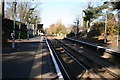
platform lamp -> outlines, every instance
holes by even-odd
[[[28,15],[29,13],[29,17],[27,17],[27,23],[26,21],[27,29],[27,40],[29,40],[29,24],[28,26],[29,22],[30,14],[33,12],[30,12],[34,10],[34,8],[30,8],[28,12],[29,12]]]
[[[15,24],[16,20],[15,22],[16,16],[16,7],[17,3],[16,0],[13,2],[14,10],[14,16],[13,29],[13,33],[11,34],[12,38],[12,47],[14,50],[15,46]]]
[[[35,19],[36,17],[36,21],[35,32],[35,36],[37,33],[37,18],[38,16],[36,14]]]

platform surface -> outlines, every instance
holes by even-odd
[[[44,39],[44,37],[34,37],[36,38],[32,38],[28,40],[23,40],[20,44],[20,46],[15,46],[17,47],[13,50],[10,45],[5,47],[4,47],[2,55],[2,78],[5,79],[12,79],[10,78],[16,79],[21,78],[21,80],[24,79],[28,78],[31,79],[56,79],[58,78],[57,75],[52,59],[46,43]]]

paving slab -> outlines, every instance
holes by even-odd
[[[40,41],[41,43],[38,48],[34,61],[30,75],[30,78],[39,79],[43,80],[46,79],[51,79],[49,80],[53,79],[56,79],[57,80],[57,75],[53,62],[49,51],[45,40],[44,41],[44,37],[42,37]]]
[[[45,41],[44,38],[45,37],[35,37],[37,38],[32,38],[29,40],[23,40],[20,44],[20,46],[16,47],[14,50],[10,47],[12,46],[6,46],[8,47],[2,50],[4,50],[2,54],[2,76],[3,80],[7,80],[11,79],[16,80],[20,79],[21,80],[26,79],[30,79],[35,80],[33,79],[37,80],[36,79],[40,80],[45,79],[56,79],[57,77],[57,76],[54,66],[53,62],[51,58],[50,53],[47,46]]]
[[[15,79],[22,78],[22,79],[24,78],[28,78],[30,73],[34,58],[34,57],[36,53],[36,51],[40,42],[40,37],[36,37],[38,38],[33,38],[37,40],[38,41],[31,41],[30,39],[28,43],[27,40],[22,42],[21,45],[22,46],[17,47],[14,49],[11,48],[11,46],[5,46],[8,48],[3,49],[2,58],[2,78],[5,79],[9,79],[7,80],[11,79]]]

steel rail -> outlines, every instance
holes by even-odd
[[[53,47],[49,40],[46,38],[47,44],[48,44],[50,49],[51,49],[51,53],[52,52],[52,50],[60,64],[66,75],[69,80],[71,80],[71,79],[63,65],[56,53],[56,52]]]
[[[120,76],[107,69],[107,68],[100,63],[96,65],[101,65],[99,66],[104,67],[104,70],[112,76],[117,79],[119,79],[120,77]],[[91,52],[85,49],[82,49],[81,47],[81,49],[91,53]],[[62,41],[61,43],[63,44]],[[68,38],[67,40],[69,40]],[[76,41],[75,40],[75,42],[76,42]],[[83,43],[83,42],[82,41],[82,43]],[[64,43],[64,45],[65,45],[65,44]],[[67,45],[66,44],[66,46],[67,46]]]
[[[79,62],[75,57],[71,55],[69,51],[64,47],[61,45],[62,43],[60,45],[60,42],[58,40],[59,44],[68,55],[75,61],[85,69],[85,71],[89,70],[81,63],[80,64],[80,60]],[[95,80],[99,80],[95,77],[95,74],[94,76],[92,70],[91,72],[94,77],[95,78],[97,79]],[[56,40],[57,40],[57,39],[56,38]],[[83,72],[83,74],[84,74],[84,73]],[[81,77],[82,77],[82,76],[81,75]]]

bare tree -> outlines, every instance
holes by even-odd
[[[38,5],[36,4],[34,8],[34,10],[32,7],[33,4],[29,2],[17,2],[17,4],[16,8],[17,6],[16,10],[17,8],[16,12],[16,16],[19,17],[21,22],[27,22],[29,18],[30,21],[29,22],[35,23],[36,21],[36,20],[40,22],[39,19],[40,21],[40,16],[38,15],[40,15],[38,10],[36,10],[36,9]],[[6,10],[6,18],[11,19],[13,19],[13,13],[14,7],[12,3],[14,2],[7,2],[7,6],[8,6]],[[29,10],[32,8],[33,10]],[[37,17],[34,16],[39,16]]]
[[[5,12],[5,18],[12,19],[13,19],[13,13],[14,7],[12,3],[13,2],[8,2],[6,3],[8,7],[7,8]]]
[[[62,21],[58,21],[54,24],[52,24],[49,26],[50,27],[46,29],[47,33],[54,34],[58,34],[58,35],[62,34],[66,34],[67,30],[66,32],[66,28],[65,25],[60,22]]]

